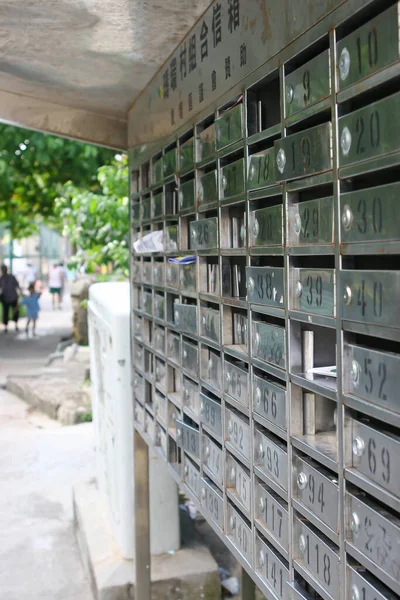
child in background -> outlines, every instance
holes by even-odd
[[[26,306],[27,315],[26,334],[28,338],[29,332],[29,326],[32,320],[32,333],[35,338],[36,334],[36,322],[40,311],[39,300],[41,294],[35,291],[35,284],[31,283],[29,286],[29,295],[23,297],[22,304]]]

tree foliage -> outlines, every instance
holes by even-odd
[[[95,271],[96,266],[112,264],[114,272],[118,271],[126,275],[129,267],[129,251],[128,247],[129,233],[128,169],[127,156],[116,156],[112,164],[100,167],[98,171],[97,179],[99,186],[99,191],[83,190],[70,183],[64,186],[63,192],[56,200],[56,215],[63,224],[63,232],[77,249],[77,251],[70,264],[76,267],[84,265],[87,272]]]
[[[55,200],[66,183],[70,182],[78,188],[88,189],[95,193],[101,185],[97,177],[97,169],[102,165],[108,165],[113,161],[115,152],[107,149],[71,140],[7,125],[0,124],[0,222],[8,224],[12,231],[13,238],[19,239],[31,234],[36,228],[38,218],[53,225],[58,224],[54,219]]]

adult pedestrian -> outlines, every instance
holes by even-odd
[[[49,290],[52,297],[52,302],[53,310],[57,309],[56,308],[56,304],[59,309],[61,309],[62,297],[62,291],[64,278],[62,268],[57,264],[53,264],[49,272]]]
[[[0,296],[2,307],[3,316],[4,332],[8,333],[8,326],[10,311],[11,309],[11,318],[15,323],[15,330],[19,332],[18,325],[19,312],[18,307],[18,299],[21,292],[19,284],[14,275],[8,273],[8,269],[6,265],[1,265],[0,290]]]

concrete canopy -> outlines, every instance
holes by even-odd
[[[127,145],[127,112],[138,95],[209,4],[211,0],[39,0],[0,0],[0,120],[22,126],[88,141],[124,150]]]

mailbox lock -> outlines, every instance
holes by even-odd
[[[361,437],[357,436],[353,438],[352,447],[352,451],[355,456],[360,457],[363,455],[365,448],[365,443],[364,441]]]
[[[299,234],[301,230],[301,219],[300,214],[297,213],[294,218],[294,227],[296,234]]]
[[[307,540],[304,534],[301,534],[299,538],[299,547],[300,553],[304,555],[307,549]]]
[[[300,472],[297,476],[297,485],[300,490],[304,490],[306,488],[308,480],[306,473],[302,472]]]
[[[230,522],[230,527],[232,530],[235,529],[236,525],[236,520],[234,516],[231,516],[230,519],[229,524]]]
[[[289,84],[286,88],[286,100],[289,104],[293,101],[294,95],[294,93],[293,86]]]
[[[257,218],[254,218],[253,229],[253,233],[255,237],[257,237],[259,233],[260,227],[259,222]]]
[[[207,316],[203,315],[202,320],[202,325],[205,326],[206,324],[206,317]]]
[[[187,401],[188,398],[189,400],[190,394],[189,388],[185,387],[184,390],[184,397]]]
[[[260,512],[262,512],[263,513],[265,509],[265,503],[264,498],[260,498],[259,501],[259,506]]]
[[[204,488],[202,488],[201,495],[202,499],[205,500],[206,498],[206,489]]]
[[[226,176],[224,174],[221,179],[221,186],[223,191],[225,191],[228,185],[228,181]]]
[[[184,470],[184,475],[187,476],[189,471],[189,469],[187,465],[185,465]]]
[[[200,403],[200,413],[203,414],[204,412],[204,403],[202,400]]]
[[[207,444],[207,446],[205,446],[204,451],[206,457],[209,457],[210,453],[210,448]]]
[[[199,185],[199,190],[198,188],[199,197],[201,204],[204,200],[204,189],[202,184],[200,182]]]
[[[177,438],[181,438],[182,434],[182,432],[181,428],[177,428],[176,434],[177,436]]]
[[[232,484],[235,484],[236,478],[236,471],[235,467],[232,467],[230,473],[230,480]]]
[[[351,64],[350,54],[347,48],[345,46],[342,50],[339,60],[339,70],[340,76],[343,81],[347,78],[350,70],[350,62]]]
[[[265,453],[264,448],[262,443],[260,443],[258,447],[258,453],[261,459],[263,459],[265,455]]]
[[[260,387],[257,387],[255,393],[256,404],[259,405],[261,404],[262,394]]]
[[[353,360],[351,366],[351,378],[353,382],[353,383],[356,387],[359,383],[359,380],[361,368],[360,364],[355,360]]]
[[[225,375],[225,379],[227,384],[229,385],[231,381],[232,378],[230,373],[228,372],[226,372]]]
[[[249,277],[247,284],[247,288],[250,294],[254,293],[255,287],[255,282],[253,278],[251,277]]]
[[[276,158],[276,164],[279,171],[282,174],[284,171],[286,163],[286,156],[285,152],[281,147],[278,152]]]
[[[302,294],[302,283],[299,281],[297,281],[295,287],[295,293],[296,297],[300,298]]]
[[[233,425],[231,420],[229,420],[228,423],[228,430],[229,434],[232,434],[233,430]]]
[[[351,304],[352,300],[352,292],[350,287],[348,286],[346,286],[343,293],[343,300],[345,305],[348,306]]]
[[[259,564],[262,568],[265,564],[265,556],[263,551],[261,550],[259,553]]]
[[[182,207],[184,199],[184,196],[182,191],[180,189],[178,196],[179,200],[179,204],[181,208]]]
[[[156,369],[155,373],[156,377],[156,381],[160,381],[161,377],[161,371],[160,367],[157,366]]]
[[[175,311],[174,313],[174,317],[176,324],[179,324],[179,311]]]
[[[188,355],[187,356],[187,351],[185,348],[183,351],[183,359],[186,360]]]
[[[260,345],[261,340],[260,335],[257,331],[254,338],[254,343],[255,349],[258,349]]]
[[[350,519],[350,528],[353,533],[356,534],[359,532],[360,524],[360,519],[357,513],[356,512],[352,512]]]
[[[353,585],[351,589],[351,597],[350,595],[351,600],[360,600],[361,597],[360,594],[358,587],[355,585]]]
[[[347,156],[349,153],[351,147],[352,141],[352,137],[350,131],[348,127],[344,127],[344,128],[341,134],[340,143],[343,154],[343,155]]]
[[[349,206],[349,205],[346,204],[343,209],[342,217],[341,218],[343,227],[347,230],[351,228],[351,226],[353,219],[353,214]]]

